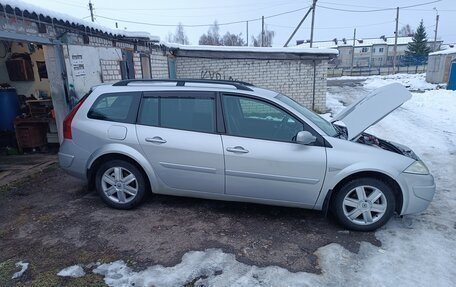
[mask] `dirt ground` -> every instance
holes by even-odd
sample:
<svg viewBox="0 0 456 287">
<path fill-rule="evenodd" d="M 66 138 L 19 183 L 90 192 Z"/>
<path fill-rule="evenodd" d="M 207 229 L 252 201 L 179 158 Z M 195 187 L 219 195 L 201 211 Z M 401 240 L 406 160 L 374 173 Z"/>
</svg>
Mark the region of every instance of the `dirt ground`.
<svg viewBox="0 0 456 287">
<path fill-rule="evenodd" d="M 379 247 L 380 243 L 373 233 L 359 233 L 345 231 L 330 218 L 326 218 L 319 212 L 290 208 L 284 208 L 250 204 L 223 202 L 155 195 L 151 196 L 139 208 L 129 211 L 121 211 L 107 207 L 94 191 L 88 191 L 85 183 L 67 175 L 54 164 L 34 176 L 7 188 L 0 189 L 0 286 L 103 286 L 103 278 L 90 272 L 90 265 L 86 267 L 89 275 L 76 279 L 59 278 L 56 273 L 69 265 L 111 261 L 123 259 L 134 269 L 139 270 L 154 264 L 172 266 L 180 262 L 183 254 L 189 251 L 219 248 L 226 252 L 235 254 L 238 261 L 259 266 L 277 265 L 294 271 L 320 272 L 317 258 L 313 253 L 320 247 L 333 242 L 338 243 L 353 252 L 357 252 L 361 241 L 367 241 Z M 20 270 L 13 265 L 19 261 L 30 262 L 29 268 L 20 279 L 11 280 L 13 273 Z"/>
</svg>

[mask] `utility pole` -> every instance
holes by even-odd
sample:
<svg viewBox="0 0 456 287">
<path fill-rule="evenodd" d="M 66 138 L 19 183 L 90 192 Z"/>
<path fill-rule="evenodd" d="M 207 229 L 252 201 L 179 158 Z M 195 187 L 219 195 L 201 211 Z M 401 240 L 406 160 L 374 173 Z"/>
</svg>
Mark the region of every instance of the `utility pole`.
<svg viewBox="0 0 456 287">
<path fill-rule="evenodd" d="M 437 11 L 436 19 L 435 32 L 434 38 L 433 51 L 436 51 L 437 49 L 437 37 L 438 29 L 439 15 L 437 9 L 433 8 Z"/>
<path fill-rule="evenodd" d="M 289 43 L 294 36 L 295 34 L 298 30 L 311 11 L 312 9 L 312 7 L 310 7 L 306 14 L 304 16 L 299 23 L 293 32 L 284 45 L 284 47 L 287 47 Z"/>
<path fill-rule="evenodd" d="M 264 47 L 264 40 L 265 36 L 264 25 L 264 16 L 262 16 L 262 26 L 261 41 L 261 47 Z"/>
<path fill-rule="evenodd" d="M 395 40 L 393 52 L 393 74 L 397 73 L 396 72 L 397 52 L 397 45 L 398 33 L 399 15 L 399 7 L 397 7 L 396 20 L 395 36 Z"/>
<path fill-rule="evenodd" d="M 93 7 L 93 5 L 90 0 L 89 1 L 89 8 L 91 17 L 91 21 L 94 22 Z"/>
<path fill-rule="evenodd" d="M 248 22 L 250 21 L 246 21 L 246 46 L 249 46 L 249 24 Z"/>
<path fill-rule="evenodd" d="M 310 48 L 312 48 L 313 44 L 314 25 L 315 13 L 315 11 L 317 0 L 313 0 L 312 9 L 312 14 L 311 27 L 310 44 Z"/>
<path fill-rule="evenodd" d="M 356 42 L 356 27 L 354 30 L 353 41 L 353 43 L 351 59 L 351 66 L 350 75 L 352 75 L 352 74 L 354 63 L 355 46 Z"/>
</svg>

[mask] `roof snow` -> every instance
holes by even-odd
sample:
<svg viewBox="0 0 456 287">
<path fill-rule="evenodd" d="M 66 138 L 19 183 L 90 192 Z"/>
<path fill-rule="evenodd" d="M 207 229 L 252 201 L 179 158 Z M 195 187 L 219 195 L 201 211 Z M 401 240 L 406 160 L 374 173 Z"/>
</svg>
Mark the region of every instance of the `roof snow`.
<svg viewBox="0 0 456 287">
<path fill-rule="evenodd" d="M 456 48 L 451 48 L 447 49 L 439 51 L 434 52 L 429 54 L 430 56 L 435 55 L 441 55 L 456 54 Z"/>
<path fill-rule="evenodd" d="M 145 38 L 151 41 L 160 41 L 160 38 L 157 36 L 152 36 L 149 32 L 129 31 L 109 28 L 98 24 L 75 17 L 38 6 L 25 2 L 21 0 L 0 0 L 0 4 L 4 11 L 8 5 L 13 9 L 18 16 L 22 16 L 26 12 L 30 14 L 35 14 L 44 18 L 49 18 L 55 21 L 62 21 L 70 25 L 77 25 L 93 29 L 98 32 L 109 34 L 116 36 L 120 36 L 134 38 Z M 21 10 L 18 12 L 21 14 L 18 14 L 17 10 Z"/>
<path fill-rule="evenodd" d="M 338 50 L 334 49 L 314 48 L 273 47 L 261 47 L 239 46 L 220 46 L 198 45 L 183 45 L 172 43 L 161 43 L 166 47 L 190 51 L 203 51 L 226 52 L 251 52 L 274 53 L 282 53 L 305 54 L 309 54 L 332 55 L 338 55 Z"/>
</svg>

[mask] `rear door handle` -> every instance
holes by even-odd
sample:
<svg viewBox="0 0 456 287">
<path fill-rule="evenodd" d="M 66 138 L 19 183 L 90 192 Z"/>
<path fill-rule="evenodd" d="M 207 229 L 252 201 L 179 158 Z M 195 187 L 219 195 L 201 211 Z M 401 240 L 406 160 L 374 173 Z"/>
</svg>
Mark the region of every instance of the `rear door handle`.
<svg viewBox="0 0 456 287">
<path fill-rule="evenodd" d="M 158 136 L 156 136 L 152 138 L 145 138 L 146 143 L 147 142 L 154 143 L 160 143 L 158 144 L 166 143 L 167 141 Z"/>
<path fill-rule="evenodd" d="M 249 151 L 245 149 L 241 146 L 236 146 L 234 147 L 228 147 L 227 146 L 226 151 L 236 153 L 248 153 Z"/>
</svg>

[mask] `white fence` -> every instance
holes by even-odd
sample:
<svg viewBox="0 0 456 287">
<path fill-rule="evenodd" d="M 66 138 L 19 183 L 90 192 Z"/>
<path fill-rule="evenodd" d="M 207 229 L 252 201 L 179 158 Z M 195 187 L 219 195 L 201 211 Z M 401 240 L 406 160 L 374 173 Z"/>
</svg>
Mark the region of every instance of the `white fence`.
<svg viewBox="0 0 456 287">
<path fill-rule="evenodd" d="M 388 67 L 366 68 L 344 68 L 328 67 L 328 77 L 351 76 L 360 76 L 379 75 L 383 75 L 394 74 L 393 67 Z M 396 67 L 396 73 L 405 73 L 410 74 L 425 73 L 426 71 L 427 65 L 419 65 L 417 66 L 404 66 Z"/>
</svg>

